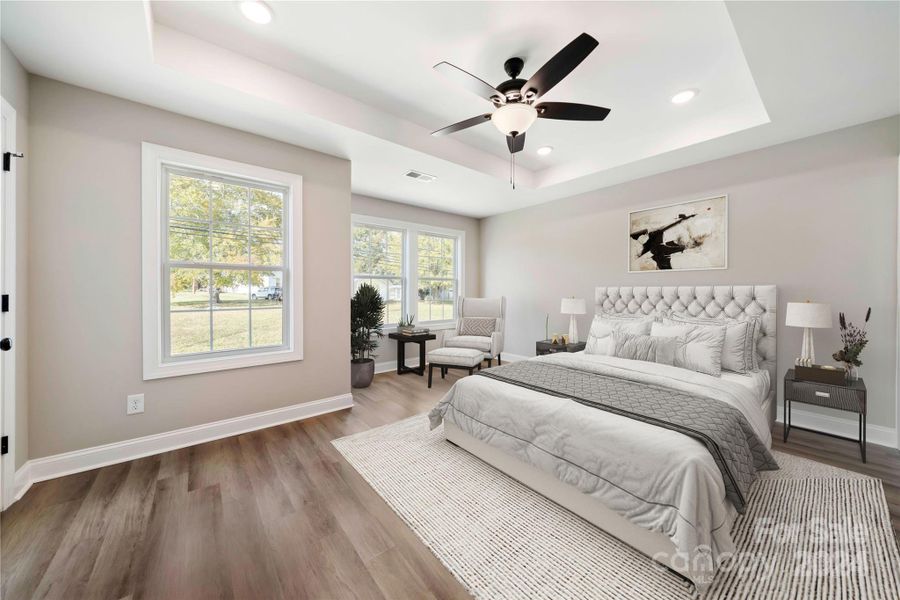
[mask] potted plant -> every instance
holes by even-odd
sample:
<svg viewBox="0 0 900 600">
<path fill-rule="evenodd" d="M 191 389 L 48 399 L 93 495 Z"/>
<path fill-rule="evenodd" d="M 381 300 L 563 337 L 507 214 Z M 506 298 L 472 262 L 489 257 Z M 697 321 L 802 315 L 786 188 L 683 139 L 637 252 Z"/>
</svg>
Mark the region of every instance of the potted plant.
<svg viewBox="0 0 900 600">
<path fill-rule="evenodd" d="M 374 351 L 379 345 L 378 340 L 383 336 L 383 319 L 385 304 L 383 299 L 377 289 L 369 283 L 364 283 L 359 286 L 351 301 L 351 385 L 355 388 L 369 387 L 374 376 Z"/>
<path fill-rule="evenodd" d="M 833 359 L 846 365 L 847 380 L 858 380 L 858 367 L 863 364 L 859 356 L 867 344 L 867 324 L 871 315 L 871 308 L 868 308 L 865 318 L 864 325 L 862 329 L 847 321 L 843 312 L 839 313 L 839 319 L 841 339 L 844 345 L 842 349 L 833 354 Z"/>
<path fill-rule="evenodd" d="M 416 316 L 407 314 L 406 316 L 401 318 L 398 324 L 397 329 L 398 333 L 404 333 L 413 331 L 415 328 L 413 322 Z"/>
</svg>

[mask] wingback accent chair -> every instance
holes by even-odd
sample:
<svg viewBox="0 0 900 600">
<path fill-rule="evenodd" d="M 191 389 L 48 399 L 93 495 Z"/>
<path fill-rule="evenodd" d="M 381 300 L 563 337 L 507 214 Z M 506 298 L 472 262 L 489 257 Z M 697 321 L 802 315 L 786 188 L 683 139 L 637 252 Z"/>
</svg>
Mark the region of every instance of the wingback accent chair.
<svg viewBox="0 0 900 600">
<path fill-rule="evenodd" d="M 459 297 L 458 302 L 458 317 L 455 331 L 444 342 L 445 347 L 466 348 L 481 350 L 490 367 L 495 356 L 499 366 L 501 362 L 501 353 L 503 349 L 506 306 L 506 298 L 469 298 Z"/>
</svg>

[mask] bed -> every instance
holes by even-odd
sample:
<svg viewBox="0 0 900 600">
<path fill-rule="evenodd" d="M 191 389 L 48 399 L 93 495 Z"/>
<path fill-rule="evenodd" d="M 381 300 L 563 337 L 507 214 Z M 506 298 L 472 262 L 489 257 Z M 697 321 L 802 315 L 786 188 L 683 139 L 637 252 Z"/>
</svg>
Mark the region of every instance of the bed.
<svg viewBox="0 0 900 600">
<path fill-rule="evenodd" d="M 581 353 L 549 355 L 532 359 L 519 370 L 544 379 L 527 383 L 490 377 L 492 371 L 459 380 L 429 415 L 433 426 L 443 423 L 447 439 L 692 581 L 702 591 L 711 581 L 719 561 L 735 549 L 729 530 L 745 501 L 750 474 L 740 483 L 732 475 L 740 470 L 723 464 L 722 453 L 702 437 L 687 435 L 683 429 L 664 427 L 630 413 L 599 410 L 588 402 L 572 401 L 582 393 L 558 392 L 558 388 L 584 389 L 588 382 L 602 382 L 606 398 L 634 393 L 672 398 L 696 411 L 732 414 L 752 446 L 752 457 L 768 453 L 775 414 L 776 288 L 770 285 L 674 287 L 597 287 L 594 311 L 605 314 L 657 316 L 677 314 L 729 323 L 756 318 L 760 327 L 754 344 L 759 371 L 743 374 L 724 372 L 718 377 L 668 365 Z M 551 381 L 559 373 L 575 382 Z"/>
</svg>

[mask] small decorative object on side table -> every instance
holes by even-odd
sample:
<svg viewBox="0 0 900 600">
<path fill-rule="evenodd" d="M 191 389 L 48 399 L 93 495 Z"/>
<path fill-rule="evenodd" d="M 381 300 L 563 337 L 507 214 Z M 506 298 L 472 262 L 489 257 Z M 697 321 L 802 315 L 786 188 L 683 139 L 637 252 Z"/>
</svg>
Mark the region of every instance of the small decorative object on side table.
<svg viewBox="0 0 900 600">
<path fill-rule="evenodd" d="M 426 361 L 426 341 L 435 340 L 437 336 L 433 333 L 415 334 L 389 333 L 388 337 L 397 341 L 397 374 L 403 374 L 413 372 L 421 376 L 424 376 Z M 419 366 L 413 368 L 405 366 L 405 344 L 408 342 L 419 344 Z"/>
<path fill-rule="evenodd" d="M 856 327 L 852 322 L 848 322 L 843 312 L 839 313 L 839 321 L 842 341 L 844 345 L 842 349 L 832 355 L 833 359 L 845 364 L 848 380 L 858 380 L 858 367 L 862 366 L 860 355 L 868 342 L 867 335 L 867 324 L 871 316 L 871 306 L 866 313 L 863 329 Z"/>
<path fill-rule="evenodd" d="M 844 385 L 837 385 L 806 381 L 802 381 L 795 378 L 794 370 L 790 369 L 785 375 L 784 382 L 784 399 L 785 403 L 784 420 L 784 431 L 783 440 L 787 441 L 791 428 L 805 430 L 859 443 L 862 461 L 866 463 L 866 432 L 867 390 L 862 379 L 849 381 Z M 794 402 L 808 404 L 857 413 L 859 424 L 859 432 L 858 439 L 849 438 L 791 425 L 791 407 Z"/>
<path fill-rule="evenodd" d="M 570 343 L 566 344 L 554 344 L 549 340 L 536 341 L 536 355 L 540 356 L 542 355 L 565 352 L 576 352 L 584 350 L 587 342 Z"/>
</svg>

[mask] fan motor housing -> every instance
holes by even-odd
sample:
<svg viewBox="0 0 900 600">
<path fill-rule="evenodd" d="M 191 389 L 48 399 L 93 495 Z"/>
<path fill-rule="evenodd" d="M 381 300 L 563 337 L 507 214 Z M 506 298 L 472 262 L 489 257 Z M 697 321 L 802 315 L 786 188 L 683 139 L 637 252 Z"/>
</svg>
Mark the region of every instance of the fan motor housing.
<svg viewBox="0 0 900 600">
<path fill-rule="evenodd" d="M 504 62 L 504 69 L 510 79 L 501 83 L 496 86 L 497 90 L 502 93 L 508 102 L 517 102 L 522 100 L 521 88 L 528 82 L 518 77 L 524 66 L 524 60 L 518 57 L 513 57 Z"/>
</svg>

